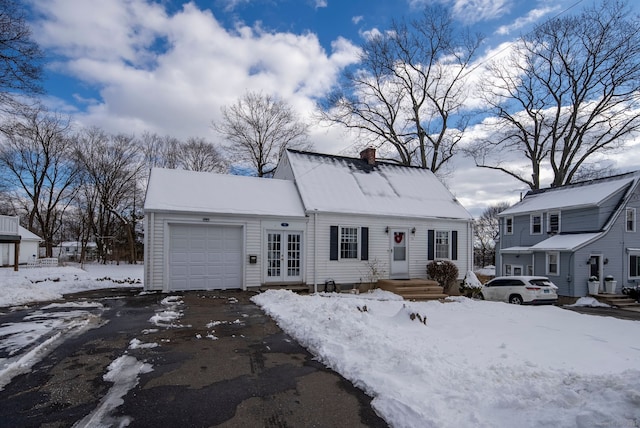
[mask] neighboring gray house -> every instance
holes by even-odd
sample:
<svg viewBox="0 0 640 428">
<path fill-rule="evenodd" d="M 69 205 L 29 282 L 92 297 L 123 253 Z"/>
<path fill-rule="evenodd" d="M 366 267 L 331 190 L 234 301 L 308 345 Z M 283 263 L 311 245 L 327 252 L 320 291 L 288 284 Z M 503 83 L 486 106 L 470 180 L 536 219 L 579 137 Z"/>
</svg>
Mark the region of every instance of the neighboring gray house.
<svg viewBox="0 0 640 428">
<path fill-rule="evenodd" d="M 472 217 L 430 170 L 376 161 L 374 149 L 366 149 L 358 159 L 289 150 L 284 155 L 272 179 L 161 169 L 152 169 L 145 202 L 145 288 L 151 290 L 217 289 L 258 287 L 264 285 L 302 285 L 322 287 L 329 279 L 341 284 L 355 284 L 369 281 L 373 264 L 381 278 L 426 278 L 426 266 L 430 259 L 447 259 L 457 264 L 461 277 L 472 267 Z"/>
<path fill-rule="evenodd" d="M 611 275 L 617 282 L 618 292 L 623 285 L 640 283 L 640 231 L 637 224 L 637 212 L 640 207 L 639 172 L 625 174 L 558 187 L 531 191 L 518 203 L 499 214 L 500 222 L 499 240 L 496 250 L 496 275 L 547 275 L 559 288 L 559 295 L 577 297 L 588 295 L 588 281 L 590 277 L 597 277 L 602 291 L 605 277 Z"/>
</svg>

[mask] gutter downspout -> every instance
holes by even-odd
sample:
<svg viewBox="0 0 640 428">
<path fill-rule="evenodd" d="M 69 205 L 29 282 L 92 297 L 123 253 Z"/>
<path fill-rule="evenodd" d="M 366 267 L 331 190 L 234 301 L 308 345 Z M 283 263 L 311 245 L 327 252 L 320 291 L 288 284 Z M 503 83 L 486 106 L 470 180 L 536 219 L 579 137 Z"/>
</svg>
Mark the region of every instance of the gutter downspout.
<svg viewBox="0 0 640 428">
<path fill-rule="evenodd" d="M 152 283 L 146 284 L 148 279 L 150 283 L 155 280 L 152 274 L 154 268 L 153 263 L 154 258 L 153 255 L 155 248 L 154 249 L 155 236 L 154 231 L 155 227 L 155 213 L 151 212 L 148 217 L 147 226 L 148 230 L 147 230 L 149 238 L 145 250 L 146 255 L 148 258 L 148 264 L 145 260 L 146 273 L 147 273 L 146 277 L 143 277 L 144 285 L 144 290 L 149 290 Z"/>
<path fill-rule="evenodd" d="M 314 211 L 314 246 L 313 250 L 314 254 L 313 271 L 314 291 L 317 295 L 318 290 L 317 289 L 317 245 L 318 241 L 317 238 L 317 225 L 318 213 L 317 209 L 315 210 Z"/>
</svg>

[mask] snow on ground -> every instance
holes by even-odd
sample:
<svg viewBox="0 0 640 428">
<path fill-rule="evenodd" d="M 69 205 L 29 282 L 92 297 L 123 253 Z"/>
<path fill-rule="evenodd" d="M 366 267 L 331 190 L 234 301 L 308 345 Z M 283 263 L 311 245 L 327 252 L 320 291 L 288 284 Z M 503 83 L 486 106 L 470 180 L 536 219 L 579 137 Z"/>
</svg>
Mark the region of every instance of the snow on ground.
<svg viewBox="0 0 640 428">
<path fill-rule="evenodd" d="M 636 343 L 640 333 L 640 322 L 580 314 L 553 306 L 531 307 L 459 298 L 447 303 L 363 299 L 353 295 L 325 294 L 302 296 L 286 291 L 269 291 L 252 298 L 289 334 L 310 350 L 321 361 L 344 376 L 373 397 L 373 407 L 392 427 L 553 427 L 640 426 L 640 346 Z"/>
<path fill-rule="evenodd" d="M 575 303 L 570 305 L 565 305 L 568 307 L 611 307 L 608 304 L 601 302 L 596 299 L 592 297 L 580 297 Z"/>
<path fill-rule="evenodd" d="M 63 294 L 72 293 L 102 288 L 142 286 L 143 264 L 131 265 L 125 264 L 115 265 L 111 264 L 85 263 L 81 268 L 81 264 L 71 264 L 67 266 L 53 267 L 21 267 L 17 272 L 10 268 L 0 268 L 0 307 L 24 304 L 33 302 L 54 300 L 61 299 Z"/>
</svg>

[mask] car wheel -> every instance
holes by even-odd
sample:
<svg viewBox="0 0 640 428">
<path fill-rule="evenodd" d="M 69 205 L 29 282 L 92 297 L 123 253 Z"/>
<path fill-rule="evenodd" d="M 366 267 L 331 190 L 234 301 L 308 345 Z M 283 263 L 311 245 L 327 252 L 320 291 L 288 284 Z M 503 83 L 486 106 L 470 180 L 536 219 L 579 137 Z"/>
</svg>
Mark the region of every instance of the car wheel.
<svg viewBox="0 0 640 428">
<path fill-rule="evenodd" d="M 478 293 L 475 297 L 477 300 L 485 300 L 485 299 L 482 293 Z"/>
<path fill-rule="evenodd" d="M 523 300 L 521 296 L 519 295 L 511 295 L 509 298 L 509 303 L 514 304 L 521 305 L 523 302 Z"/>
</svg>

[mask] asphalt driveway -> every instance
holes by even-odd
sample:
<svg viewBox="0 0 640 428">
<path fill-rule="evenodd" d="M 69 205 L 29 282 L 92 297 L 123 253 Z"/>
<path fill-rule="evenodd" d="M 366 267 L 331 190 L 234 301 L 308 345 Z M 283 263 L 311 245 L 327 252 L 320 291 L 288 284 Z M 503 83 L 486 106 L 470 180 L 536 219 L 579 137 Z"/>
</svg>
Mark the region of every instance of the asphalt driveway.
<svg viewBox="0 0 640 428">
<path fill-rule="evenodd" d="M 98 291 L 72 296 L 78 307 L 42 305 L 0 313 L 0 326 L 15 326 L 41 319 L 51 323 L 63 317 L 84 328 L 76 331 L 62 325 L 20 351 L 3 348 L 0 357 L 7 362 L 21 352 L 43 353 L 33 365 L 8 381 L 0 392 L 0 427 L 130 426 L 135 427 L 181 426 L 196 427 L 386 427 L 386 423 L 375 414 L 370 405 L 371 398 L 339 375 L 327 369 L 285 333 L 249 299 L 252 294 L 244 292 L 191 292 L 175 294 L 173 299 L 158 293 L 140 294 L 137 288 Z M 11 337 L 5 334 L 0 341 L 10 341 Z"/>
</svg>

